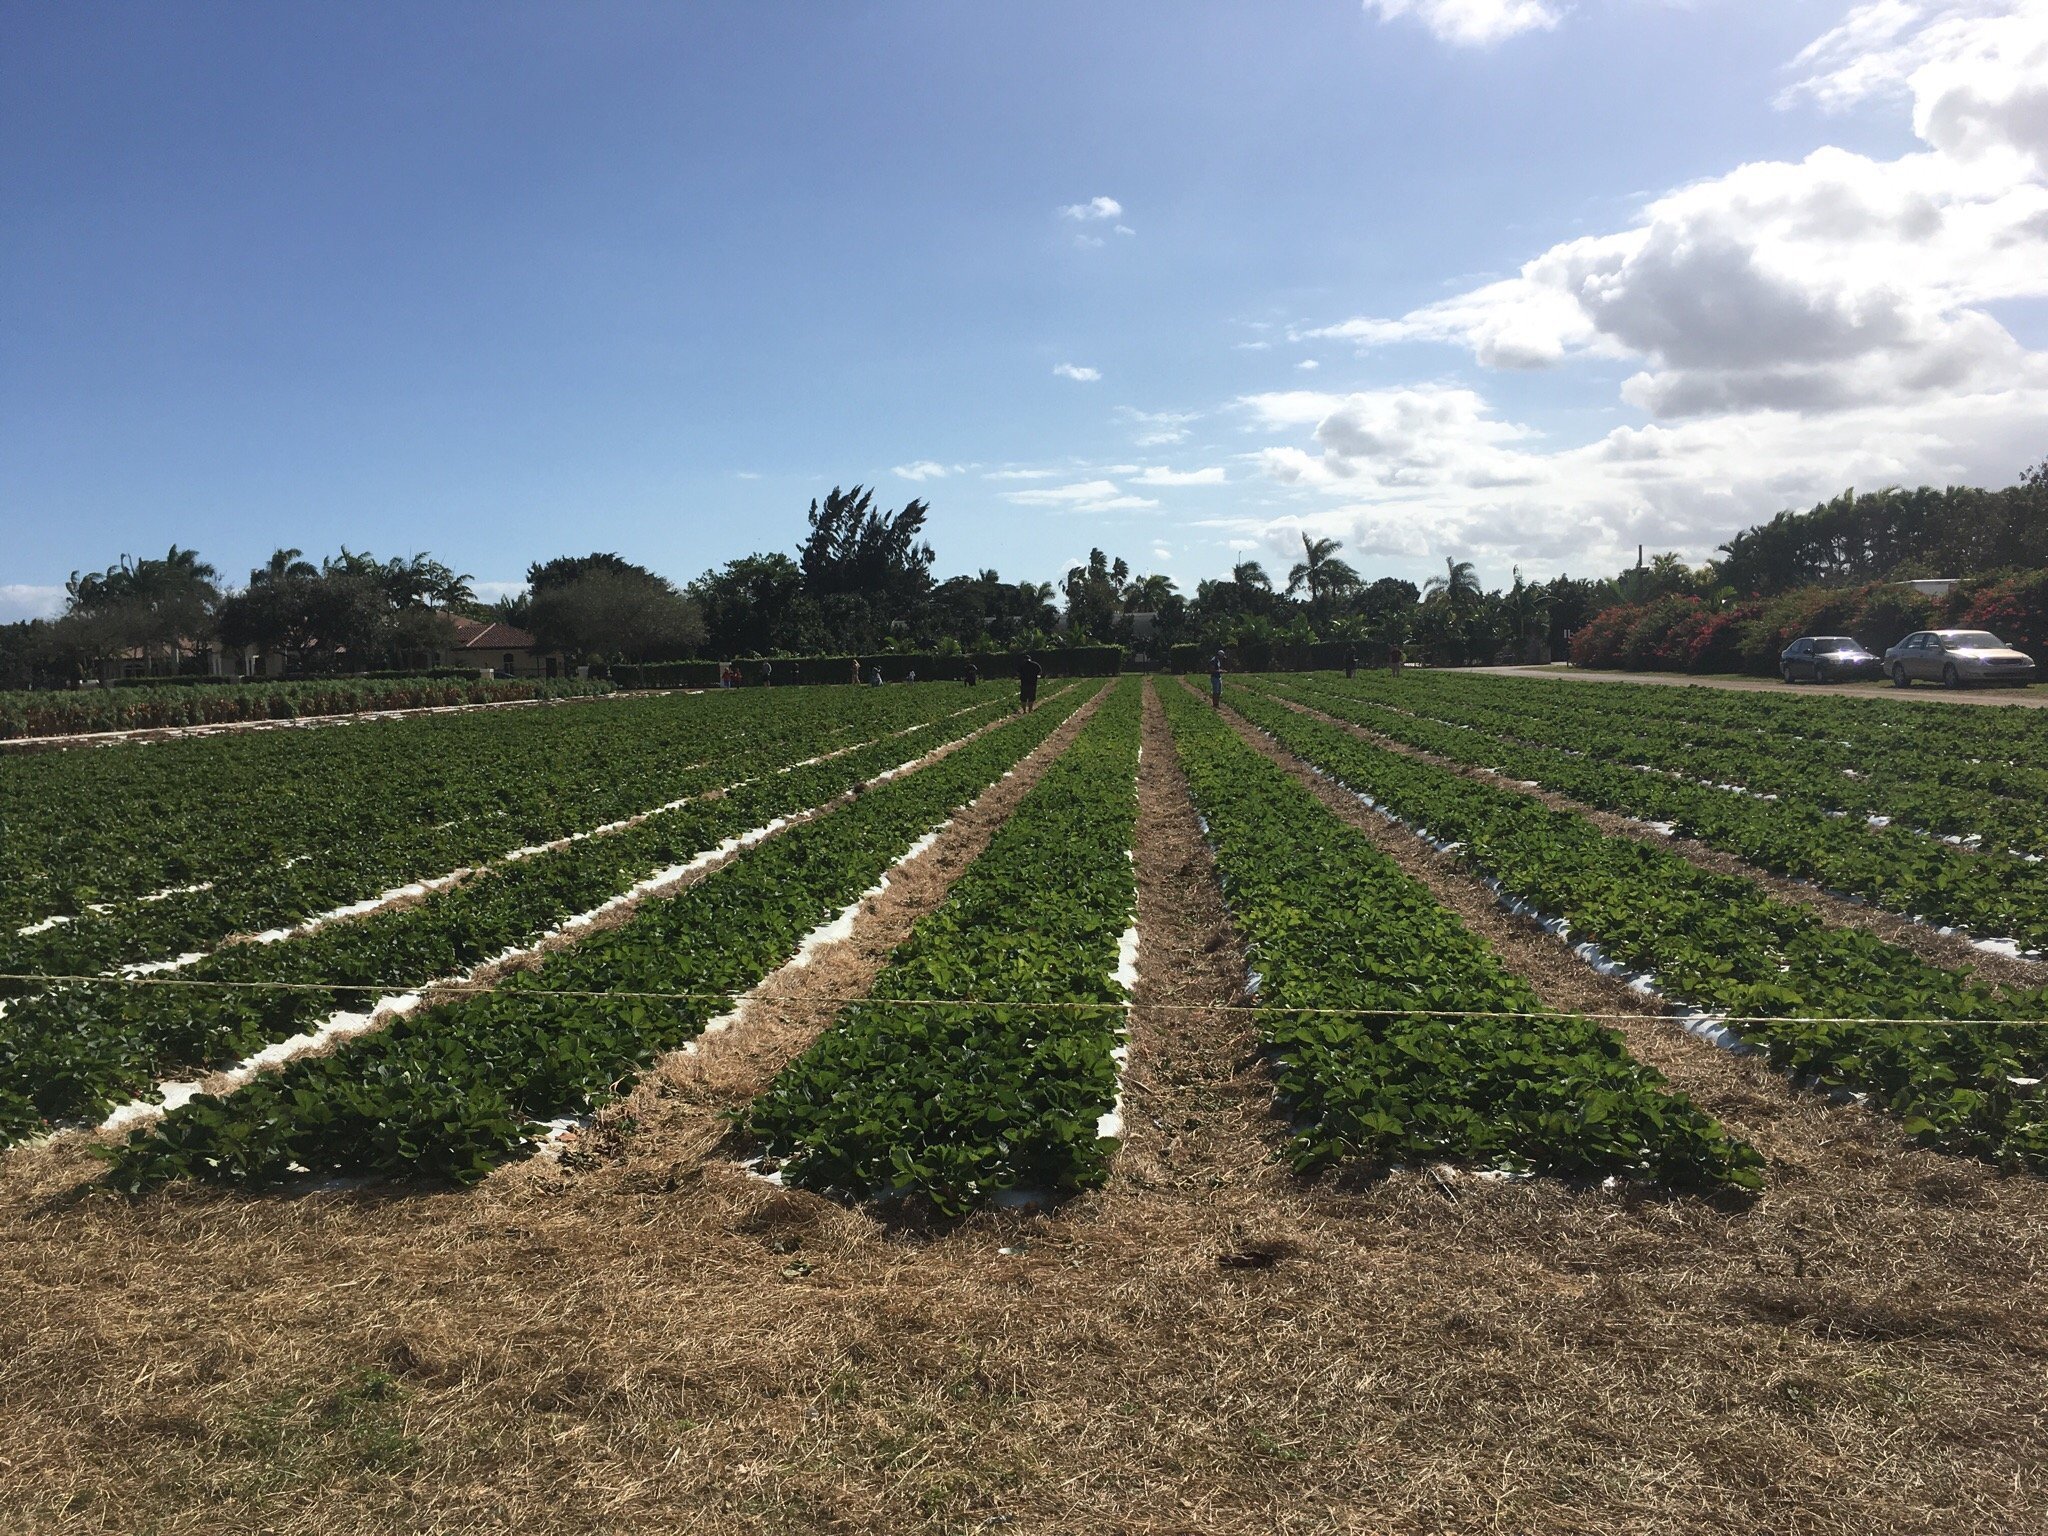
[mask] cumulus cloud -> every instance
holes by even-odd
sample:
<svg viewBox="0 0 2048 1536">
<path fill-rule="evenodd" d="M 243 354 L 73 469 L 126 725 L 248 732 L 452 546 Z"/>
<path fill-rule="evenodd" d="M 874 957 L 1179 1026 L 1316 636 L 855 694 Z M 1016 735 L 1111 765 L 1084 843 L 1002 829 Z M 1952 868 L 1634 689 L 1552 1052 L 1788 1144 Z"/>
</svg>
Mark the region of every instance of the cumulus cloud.
<svg viewBox="0 0 2048 1536">
<path fill-rule="evenodd" d="M 2048 174 L 2048 10 L 2036 0 L 1949 0 L 1943 4 L 1912 0 L 1876 0 L 1853 9 L 1842 23 L 1806 48 L 1794 62 L 1802 75 L 1779 99 L 1785 106 L 1807 99 L 1835 111 L 1874 97 L 1897 96 L 1911 101 L 1915 134 L 1939 151 L 1962 160 L 2014 156 L 2038 175 Z"/>
<path fill-rule="evenodd" d="M 1644 365 L 1622 391 L 1626 402 L 1662 419 L 1766 409 L 1812 412 L 2030 385 L 2041 378 L 2042 358 L 2026 353 L 1986 306 L 2048 293 L 2048 5 L 1990 15 L 1883 0 L 1861 9 L 1801 57 L 1808 72 L 1799 89 L 1829 104 L 1895 90 L 1911 97 L 1915 127 L 1929 148 L 1889 161 L 1822 147 L 1800 161 L 1752 163 L 1654 199 L 1633 228 L 1558 244 L 1525 264 L 1518 274 L 1394 318 L 1361 317 L 1301 334 L 1376 346 L 1411 340 L 1460 344 L 1487 368 L 1547 368 L 1579 356 L 1627 359 Z"/>
<path fill-rule="evenodd" d="M 1099 370 L 1090 366 L 1081 366 L 1063 362 L 1056 365 L 1051 372 L 1056 376 L 1080 382 L 1095 382 L 1100 380 L 1102 376 Z"/>
<path fill-rule="evenodd" d="M 1037 487 L 1003 493 L 1005 499 L 1016 505 L 1076 512 L 1098 512 L 1155 508 L 1160 504 L 1155 500 L 1124 493 L 1115 482 L 1105 479 L 1096 479 L 1054 487 Z"/>
<path fill-rule="evenodd" d="M 1121 219 L 1123 207 L 1116 199 L 1105 196 L 1096 196 L 1088 201 L 1064 206 L 1058 211 L 1062 218 L 1077 222 L 1091 222 Z"/>
<path fill-rule="evenodd" d="M 14 622 L 32 619 L 54 617 L 62 611 L 67 589 L 58 585 L 0 584 L 0 622 Z"/>
<path fill-rule="evenodd" d="M 1228 481 L 1225 467 L 1216 466 L 1184 471 L 1158 466 L 1147 466 L 1137 473 L 1137 483 L 1149 486 L 1178 487 L 1220 485 Z"/>
<path fill-rule="evenodd" d="M 1429 484 L 1449 480 L 1468 486 L 1497 486 L 1526 483 L 1536 477 L 1528 455 L 1509 447 L 1535 435 L 1528 427 L 1496 418 L 1482 396 L 1470 389 L 1439 383 L 1338 395 L 1309 391 L 1286 391 L 1247 396 L 1240 402 L 1258 425 L 1272 431 L 1311 426 L 1315 453 L 1293 446 L 1268 447 L 1254 456 L 1270 477 L 1284 484 L 1322 486 L 1365 481 L 1385 486 Z"/>
<path fill-rule="evenodd" d="M 954 471 L 949 466 L 929 460 L 921 460 L 892 467 L 892 473 L 902 479 L 917 482 L 943 478 Z"/>
<path fill-rule="evenodd" d="M 1365 11 L 1385 21 L 1412 15 L 1440 40 L 1457 46 L 1481 46 L 1496 43 L 1526 31 L 1551 29 L 1561 17 L 1557 7 L 1542 0 L 1364 0 Z"/>
</svg>

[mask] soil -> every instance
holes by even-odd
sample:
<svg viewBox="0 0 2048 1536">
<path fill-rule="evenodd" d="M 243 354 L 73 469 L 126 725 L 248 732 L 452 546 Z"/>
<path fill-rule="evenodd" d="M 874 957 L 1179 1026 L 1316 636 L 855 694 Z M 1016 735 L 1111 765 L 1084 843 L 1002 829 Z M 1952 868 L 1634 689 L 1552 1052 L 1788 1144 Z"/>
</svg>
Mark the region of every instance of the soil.
<svg viewBox="0 0 2048 1536">
<path fill-rule="evenodd" d="M 735 1170 L 721 1117 L 816 1032 L 946 878 L 1005 808 L 991 795 L 859 917 L 848 953 L 678 1060 L 571 1158 L 506 1170 L 469 1192 L 364 1191 L 265 1199 L 180 1188 L 137 1201 L 72 1191 L 77 1169 L 16 1153 L 0 1163 L 0 1394 L 33 1408 L 0 1418 L 1 1528 L 43 1533 L 700 1532 L 1579 1533 L 2048 1531 L 2048 1351 L 2037 1328 L 2048 1288 L 2048 1207 L 2043 1182 L 1900 1147 L 1879 1116 L 1835 1109 L 1660 1022 L 1631 1029 L 1630 1043 L 1770 1155 L 1767 1193 L 1738 1206 L 1544 1181 L 1493 1183 L 1416 1171 L 1298 1181 L 1275 1159 L 1286 1132 L 1238 995 L 1244 965 L 1156 708 L 1148 705 L 1136 852 L 1142 946 L 1125 1101 L 1130 1137 L 1107 1187 L 1044 1216 L 990 1211 L 940 1235 L 905 1230 Z M 1535 948 L 1505 949 L 1562 1006 L 1582 982 Z M 1448 865 L 1430 883 L 1478 925 L 1486 906 Z"/>
</svg>

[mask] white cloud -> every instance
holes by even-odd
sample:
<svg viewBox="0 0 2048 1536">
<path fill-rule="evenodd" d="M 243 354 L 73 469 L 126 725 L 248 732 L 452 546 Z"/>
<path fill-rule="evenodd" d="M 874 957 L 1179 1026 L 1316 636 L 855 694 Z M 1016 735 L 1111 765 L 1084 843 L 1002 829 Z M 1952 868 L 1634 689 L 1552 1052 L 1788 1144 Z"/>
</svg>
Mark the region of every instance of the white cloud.
<svg viewBox="0 0 2048 1536">
<path fill-rule="evenodd" d="M 1107 196 L 1097 196 L 1086 202 L 1063 206 L 1058 212 L 1062 218 L 1078 222 L 1088 222 L 1120 219 L 1123 213 L 1122 205 L 1115 199 Z"/>
<path fill-rule="evenodd" d="M 1160 505 L 1156 500 L 1126 494 L 1111 480 L 1097 479 L 1053 487 L 1039 487 L 1002 493 L 1005 499 L 1016 505 L 1049 508 L 1063 511 L 1086 512 L 1150 509 Z"/>
<path fill-rule="evenodd" d="M 892 473 L 901 479 L 917 482 L 943 478 L 955 471 L 947 465 L 927 460 L 921 460 L 893 467 Z"/>
<path fill-rule="evenodd" d="M 488 580 L 470 582 L 472 590 L 479 601 L 489 603 L 504 598 L 515 596 L 527 590 L 529 584 L 523 580 Z"/>
<path fill-rule="evenodd" d="M 1413 14 L 1438 40 L 1460 46 L 1480 46 L 1496 43 L 1526 31 L 1551 29 L 1561 17 L 1557 8 L 1543 0 L 1363 0 L 1367 14 L 1377 14 L 1383 22 Z"/>
<path fill-rule="evenodd" d="M 2016 157 L 2039 175 L 2048 172 L 2048 9 L 2035 0 L 1876 0 L 1853 9 L 1842 23 L 1802 51 L 1794 65 L 1806 71 L 1779 99 L 1782 106 L 1808 99 L 1836 111 L 1873 97 L 1899 96 L 1911 100 L 1914 132 L 1935 149 L 1961 160 Z"/>
<path fill-rule="evenodd" d="M 1055 376 L 1061 377 L 1080 382 L 1097 382 L 1103 377 L 1098 369 L 1088 366 L 1080 366 L 1063 362 L 1054 367 L 1052 371 Z"/>
<path fill-rule="evenodd" d="M 0 622 L 13 622 L 30 619 L 54 617 L 62 611 L 67 591 L 62 585 L 0 584 Z"/>
<path fill-rule="evenodd" d="M 1045 468 L 1022 468 L 989 471 L 982 477 L 991 480 L 1035 480 L 1052 478 L 1063 472 L 1055 469 Z"/>
<path fill-rule="evenodd" d="M 1148 466 L 1137 473 L 1137 483 L 1148 486 L 1179 487 L 1221 485 L 1227 482 L 1226 468 L 1219 466 L 1183 471 L 1157 466 Z"/>
<path fill-rule="evenodd" d="M 762 475 L 758 472 L 750 471 L 738 471 L 734 473 L 736 479 L 752 481 L 761 479 Z"/>
<path fill-rule="evenodd" d="M 1314 371 L 1320 368 L 1320 361 L 1311 357 L 1297 362 L 1294 367 L 1301 371 Z"/>
<path fill-rule="evenodd" d="M 1389 487 L 1443 483 L 1491 487 L 1529 483 L 1537 473 L 1530 455 L 1509 446 L 1535 436 L 1529 428 L 1495 418 L 1484 398 L 1471 389 L 1439 383 L 1339 395 L 1294 390 L 1255 395 L 1241 401 L 1261 427 L 1287 430 L 1313 424 L 1314 453 L 1290 445 L 1267 448 L 1253 456 L 1271 478 L 1288 485 L 1326 486 L 1365 482 Z"/>
<path fill-rule="evenodd" d="M 1915 128 L 1930 148 L 1887 161 L 1826 147 L 1797 162 L 1754 162 L 1656 198 L 1633 228 L 1558 244 L 1525 264 L 1518 274 L 1391 319 L 1363 317 L 1304 333 L 1372 346 L 1413 340 L 1462 344 L 1487 368 L 1546 368 L 1580 356 L 1635 360 L 1644 366 L 1624 387 L 1623 400 L 1663 420 L 1764 409 L 1818 412 L 2034 386 L 2048 359 L 2025 351 L 1986 305 L 2048 295 L 2048 4 L 1932 7 L 1882 0 L 1866 6 L 1800 57 L 1809 74 L 1795 90 L 1832 104 L 1890 92 L 1911 98 Z"/>
<path fill-rule="evenodd" d="M 1118 407 L 1118 417 L 1137 426 L 1139 430 L 1134 438 L 1135 445 L 1141 447 L 1165 446 L 1184 441 L 1190 436 L 1189 425 L 1203 416 L 1201 412 L 1147 412 L 1128 407 Z"/>
</svg>

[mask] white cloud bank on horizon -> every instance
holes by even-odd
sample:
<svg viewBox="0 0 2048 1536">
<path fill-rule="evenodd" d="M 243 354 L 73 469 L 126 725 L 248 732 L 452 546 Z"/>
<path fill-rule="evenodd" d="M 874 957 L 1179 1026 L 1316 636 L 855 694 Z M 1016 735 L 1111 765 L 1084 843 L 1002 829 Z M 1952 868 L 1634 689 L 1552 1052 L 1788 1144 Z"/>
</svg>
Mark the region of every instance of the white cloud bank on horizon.
<svg viewBox="0 0 2048 1536">
<path fill-rule="evenodd" d="M 1486 46 L 1531 30 L 1549 30 L 1557 25 L 1561 12 L 1543 0 L 1364 0 L 1364 10 L 1385 22 L 1412 15 L 1440 41 L 1459 46 Z"/>
<path fill-rule="evenodd" d="M 15 622 L 40 618 L 53 618 L 63 611 L 67 591 L 63 586 L 27 584 L 0 584 L 0 622 Z"/>
<path fill-rule="evenodd" d="M 1350 497 L 1349 505 L 1214 524 L 1277 544 L 1303 529 L 1351 539 L 1358 553 L 1460 556 L 1595 571 L 1632 556 L 1638 540 L 1703 558 L 1741 526 L 1856 485 L 2011 482 L 2044 448 L 2040 425 L 2048 419 L 2048 354 L 2024 348 L 1992 311 L 1999 302 L 2048 296 L 2048 5 L 1876 0 L 1800 54 L 1785 98 L 1839 109 L 1866 100 L 1907 102 L 1924 148 L 1888 162 L 1825 146 L 1797 162 L 1754 162 L 1655 198 L 1631 229 L 1559 243 L 1514 275 L 1395 317 L 1364 316 L 1296 333 L 1371 348 L 1422 341 L 1460 348 L 1483 370 L 1552 370 L 1586 360 L 1633 363 L 1619 402 L 1643 419 L 1584 446 L 1546 447 L 1532 428 L 1501 418 L 1477 387 L 1441 379 L 1344 395 L 1284 390 L 1239 401 L 1255 428 L 1310 437 L 1249 455 L 1291 495 Z"/>
</svg>

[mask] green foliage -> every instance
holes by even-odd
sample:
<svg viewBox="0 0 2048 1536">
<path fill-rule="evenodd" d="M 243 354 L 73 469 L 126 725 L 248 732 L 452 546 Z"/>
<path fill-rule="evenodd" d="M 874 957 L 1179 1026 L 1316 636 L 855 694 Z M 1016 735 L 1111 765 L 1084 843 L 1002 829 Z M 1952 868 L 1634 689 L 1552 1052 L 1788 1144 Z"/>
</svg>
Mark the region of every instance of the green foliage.
<svg viewBox="0 0 2048 1536">
<path fill-rule="evenodd" d="M 131 1191 L 179 1177 L 265 1185 L 308 1173 L 470 1181 L 531 1149 L 543 1119 L 585 1111 L 628 1088 L 648 1062 L 695 1037 L 724 1004 L 792 955 L 803 936 L 853 901 L 916 839 L 1012 765 L 1081 701 L 1079 688 L 1030 716 L 1021 716 L 922 770 L 871 789 L 843 808 L 789 829 L 668 899 L 647 902 L 622 927 L 592 936 L 483 996 L 414 1012 L 326 1057 L 304 1058 L 226 1098 L 201 1095 L 111 1153 L 113 1183 Z M 689 994 L 684 997 L 630 998 L 623 993 Z"/>
<path fill-rule="evenodd" d="M 747 1123 L 792 1184 L 865 1198 L 919 1195 L 943 1213 L 957 1214 L 1003 1190 L 1071 1193 L 1103 1182 L 1115 1142 L 1096 1133 L 1116 1093 L 1119 1014 L 1097 1008 L 1065 1012 L 1047 1004 L 1124 1002 L 1113 973 L 1136 900 L 1130 849 L 1136 814 L 1135 778 L 1140 696 L 1137 682 L 1121 682 L 1063 759 L 1049 769 L 936 911 L 921 921 L 870 990 L 755 1103 Z M 902 1000 L 974 999 L 943 1007 L 904 1007 Z"/>
<path fill-rule="evenodd" d="M 1363 836 L 1333 817 L 1291 777 L 1248 747 L 1204 706 L 1177 687 L 1163 690 L 1182 761 L 1217 857 L 1228 904 L 1259 978 L 1260 1030 L 1272 1052 L 1283 1098 L 1296 1121 L 1291 1157 L 1304 1170 L 1355 1157 L 1381 1162 L 1428 1158 L 1555 1174 L 1644 1176 L 1675 1185 L 1757 1187 L 1760 1158 L 1628 1054 L 1618 1035 L 1585 1020 L 1548 1013 L 1534 991 Z M 1512 1019 L 1472 1017 L 1490 1012 L 1528 1015 Z"/>
<path fill-rule="evenodd" d="M 116 688 L 56 692 L 38 691 L 0 694 L 0 739 L 276 719 L 294 719 L 355 712 L 588 696 L 609 692 L 610 684 L 592 680 L 485 679 L 472 672 L 459 677 L 410 674 L 392 678 L 345 678 L 267 683 L 253 682 L 218 689 Z"/>
<path fill-rule="evenodd" d="M 0 1081 L 21 1086 L 0 1117 L 0 1144 L 58 1121 L 95 1120 L 172 1074 L 231 1064 L 259 1048 L 316 1026 L 334 1011 L 368 1009 L 372 994 L 337 989 L 368 987 L 400 992 L 427 979 L 460 974 L 597 906 L 638 881 L 776 817 L 808 808 L 982 725 L 1006 710 L 1009 701 L 994 698 L 960 714 L 961 690 L 898 692 L 891 696 L 797 695 L 772 714 L 748 700 L 695 701 L 689 708 L 699 755 L 692 761 L 652 756 L 634 789 L 646 799 L 614 810 L 660 809 L 639 824 L 512 860 L 406 905 L 273 943 L 230 945 L 178 973 L 183 981 L 233 984 L 219 988 L 101 984 L 64 986 L 18 1000 L 0 1020 Z M 180 910 L 163 901 L 119 906 L 18 942 L 68 945 L 73 970 L 91 937 L 157 953 L 204 948 L 237 923 L 236 889 L 219 881 Z M 564 799 L 551 807 L 558 834 L 605 824 L 590 800 Z M 640 711 L 642 730 L 665 737 L 681 723 L 682 709 Z M 302 902 L 310 890 L 376 892 L 358 865 L 353 887 L 293 885 Z M 471 840 L 466 856 L 485 846 L 503 851 L 503 841 Z M 383 852 L 387 860 L 405 857 L 402 840 Z M 245 899 L 275 887 L 243 885 Z"/>
<path fill-rule="evenodd" d="M 1382 748 L 1246 690 L 1235 695 L 1249 718 L 1342 783 L 1460 849 L 1471 867 L 1630 968 L 1655 975 L 1667 995 L 1705 1010 L 1771 1020 L 1741 1026 L 1743 1039 L 1804 1080 L 1865 1095 L 1902 1117 L 1915 1137 L 1933 1146 L 2048 1170 L 2048 1105 L 2038 1088 L 2048 1071 L 2048 1036 L 2032 1021 L 2048 1015 L 2048 995 L 1996 992 L 1859 930 L 1827 927 L 1813 911 L 1770 899 L 1750 880 L 1713 874 L 1662 848 L 1605 834 L 1580 817 L 1550 810 L 1533 799 Z"/>
</svg>

